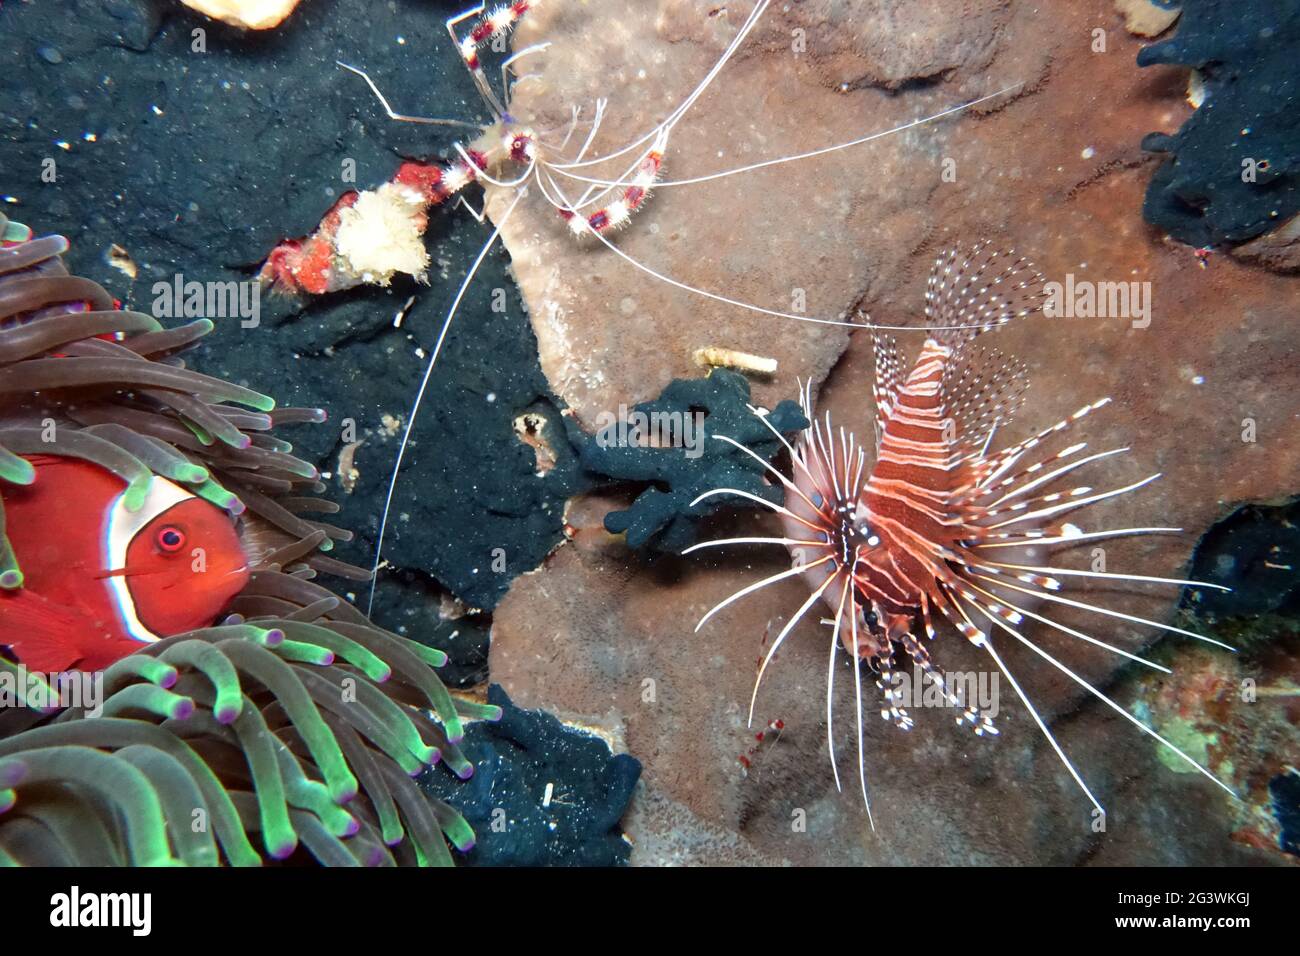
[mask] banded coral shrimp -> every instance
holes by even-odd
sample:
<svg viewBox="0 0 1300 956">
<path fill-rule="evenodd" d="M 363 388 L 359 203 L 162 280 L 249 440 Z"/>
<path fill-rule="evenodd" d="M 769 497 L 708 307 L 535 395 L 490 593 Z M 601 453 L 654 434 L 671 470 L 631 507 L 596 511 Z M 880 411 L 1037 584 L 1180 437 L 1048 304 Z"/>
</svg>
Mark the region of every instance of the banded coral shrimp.
<svg viewBox="0 0 1300 956">
<path fill-rule="evenodd" d="M 549 209 L 554 233 L 570 232 L 586 244 L 654 281 L 711 304 L 768 318 L 834 328 L 873 328 L 871 322 L 816 316 L 789 309 L 772 308 L 677 279 L 610 241 L 608 235 L 647 203 L 651 190 L 701 184 L 830 154 L 913 129 L 1005 96 L 1017 87 L 1007 87 L 890 128 L 842 142 L 681 179 L 664 179 L 660 174 L 675 129 L 737 53 L 769 7 L 771 0 L 758 0 L 692 91 L 646 131 L 593 156 L 593 145 L 609 119 L 609 100 L 598 99 L 590 120 L 584 124 L 579 106 L 571 108 L 568 122 L 542 133 L 516 116 L 514 90 L 526 77 L 511 82 L 511 72 L 523 57 L 544 54 L 547 43 L 534 43 L 512 54 L 501 64 L 503 93 L 492 92 L 481 56 L 483 44 L 508 32 L 537 5 L 517 3 L 486 14 L 480 6 L 450 19 L 447 26 L 494 119 L 479 141 L 455 147 L 460 158 L 445 168 L 400 171 L 392 186 L 407 190 L 412 205 L 420 209 L 446 201 L 474 180 L 482 183 L 489 196 L 485 207 L 492 215 L 495 226 L 464 278 L 439 331 L 405 425 L 380 520 L 373 570 L 379 570 L 399 473 L 421 404 L 451 323 L 480 266 L 530 190 Z M 360 66 L 346 66 L 366 80 L 390 119 L 433 124 L 441 121 L 400 113 Z M 463 34 L 456 28 L 476 15 L 481 18 Z M 580 142 L 567 157 L 563 150 L 580 138 Z M 577 183 L 583 192 L 570 196 L 571 183 Z"/>
</svg>

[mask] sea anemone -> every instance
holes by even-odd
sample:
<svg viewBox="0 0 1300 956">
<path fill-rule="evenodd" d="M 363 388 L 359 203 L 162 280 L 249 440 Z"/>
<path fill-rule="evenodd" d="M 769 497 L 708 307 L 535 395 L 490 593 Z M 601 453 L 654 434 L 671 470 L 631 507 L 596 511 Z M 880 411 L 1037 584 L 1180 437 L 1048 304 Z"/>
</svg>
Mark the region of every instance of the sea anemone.
<svg viewBox="0 0 1300 956">
<path fill-rule="evenodd" d="M 365 572 L 321 554 L 349 533 L 300 514 L 336 512 L 336 505 L 305 495 L 324 491 L 314 467 L 290 455 L 291 446 L 270 434 L 276 424 L 324 420 L 320 409 L 277 409 L 270 397 L 187 369 L 175 356 L 213 328 L 205 319 L 169 331 L 144 314 L 119 310 L 102 286 L 68 275 L 60 257 L 68 245 L 61 236 L 37 239 L 0 215 L 0 237 L 18 244 L 0 250 L 0 480 L 25 485 L 39 479 L 23 454 L 50 453 L 92 461 L 126 481 L 128 498 L 159 474 L 240 517 L 253 574 L 220 625 L 161 639 L 87 679 L 103 679 L 94 699 L 65 704 L 77 678 L 55 685 L 0 656 L 0 688 L 23 705 L 0 712 L 0 863 L 162 864 L 167 863 L 257 865 L 264 859 L 247 835 L 255 832 L 268 859 L 291 859 L 300 844 L 321 864 L 448 863 L 446 839 L 462 852 L 473 846 L 473 831 L 452 807 L 424 795 L 411 779 L 442 760 L 463 780 L 473 769 L 458 749 L 464 718 L 499 719 L 501 709 L 452 697 L 432 669 L 445 664 L 446 654 L 381 629 L 313 580 L 318 571 L 364 580 Z M 0 586 L 22 588 L 22 568 L 5 535 L 0 504 Z"/>
<path fill-rule="evenodd" d="M 372 628 L 298 616 L 292 619 L 231 623 L 166 639 L 109 667 L 103 674 L 102 699 L 89 715 L 86 701 L 47 716 L 48 705 L 70 687 L 50 687 L 8 662 L 0 662 L 25 704 L 0 716 L 0 811 L 0 864 L 83 865 L 261 865 L 252 833 L 269 859 L 288 860 L 301 845 L 324 865 L 449 864 L 452 860 L 442 835 L 462 852 L 474 846 L 474 833 L 455 809 L 423 794 L 412 778 L 443 758 L 458 775 L 468 777 L 472 768 L 447 736 L 463 716 L 496 716 L 496 708 L 451 699 L 430 668 L 446 659 L 438 652 Z M 442 726 L 425 714 L 432 707 Z"/>
</svg>

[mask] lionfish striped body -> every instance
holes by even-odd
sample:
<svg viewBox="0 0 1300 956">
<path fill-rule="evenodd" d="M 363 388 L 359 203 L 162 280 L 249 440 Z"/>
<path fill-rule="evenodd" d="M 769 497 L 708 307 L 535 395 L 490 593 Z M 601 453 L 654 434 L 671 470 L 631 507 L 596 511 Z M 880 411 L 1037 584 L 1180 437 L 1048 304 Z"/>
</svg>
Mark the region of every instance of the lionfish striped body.
<svg viewBox="0 0 1300 956">
<path fill-rule="evenodd" d="M 1045 551 L 1089 540 L 1176 531 L 1171 528 L 1125 528 L 1085 532 L 1062 518 L 1071 511 L 1136 490 L 1159 476 L 1100 493 L 1084 486 L 1060 490 L 1055 483 L 1076 469 L 1128 450 L 1120 449 L 1085 455 L 1082 441 L 1051 453 L 1049 444 L 1075 422 L 1108 403 L 1104 398 L 1020 442 L 992 453 L 993 435 L 1007 426 L 1022 402 L 1025 367 L 970 344 L 977 334 L 1037 310 L 1045 282 L 1027 262 L 980 243 L 964 254 L 954 250 L 937 259 L 926 294 L 927 339 L 907 376 L 892 340 L 876 339 L 876 444 L 872 460 L 851 435 L 814 415 L 809 387 L 800 396 L 810 425 L 789 450 L 794 471 L 788 478 L 756 456 L 787 492 L 782 506 L 724 487 L 700 496 L 739 495 L 776 510 L 783 525 L 784 538 L 747 537 L 705 542 L 688 549 L 754 543 L 782 544 L 791 550 L 793 567 L 730 595 L 701 618 L 700 626 L 729 604 L 774 582 L 801 575 L 812 588 L 807 600 L 789 619 L 761 662 L 750 707 L 750 720 L 764 672 L 789 633 L 820 602 L 831 611 L 832 636 L 827 682 L 827 741 L 838 787 L 832 719 L 833 684 L 838 646 L 873 668 L 884 699 L 880 715 L 905 731 L 914 724 L 894 679 L 894 663 L 900 651 L 959 708 L 958 721 L 982 736 L 998 733 L 990 718 L 960 698 L 928 652 L 940 617 L 990 657 L 1098 812 L 1103 810 L 1008 669 L 999 649 L 1006 640 L 1025 645 L 1224 788 L 1218 779 L 1022 633 L 1027 619 L 1161 671 L 1162 667 L 1037 612 L 1044 604 L 1059 603 L 1225 645 L 1181 629 L 1059 596 L 1063 577 L 1095 577 L 1135 582 L 1218 587 L 1198 582 L 1042 566 Z M 869 815 L 863 747 L 862 668 L 855 662 L 859 779 Z"/>
</svg>

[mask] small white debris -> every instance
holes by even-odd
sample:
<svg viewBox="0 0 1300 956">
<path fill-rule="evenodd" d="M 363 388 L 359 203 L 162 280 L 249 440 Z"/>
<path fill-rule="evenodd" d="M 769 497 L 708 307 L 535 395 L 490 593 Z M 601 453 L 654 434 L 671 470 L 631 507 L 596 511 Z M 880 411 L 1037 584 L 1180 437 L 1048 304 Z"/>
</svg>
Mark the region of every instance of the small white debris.
<svg viewBox="0 0 1300 956">
<path fill-rule="evenodd" d="M 401 328 L 402 323 L 412 307 L 416 300 L 416 296 L 412 295 L 406 301 L 400 309 L 395 313 L 392 324 L 394 328 Z"/>
<path fill-rule="evenodd" d="M 1091 146 L 1087 146 L 1081 152 L 1081 157 L 1086 160 L 1093 158 L 1096 154 L 1096 150 Z"/>
<path fill-rule="evenodd" d="M 114 242 L 105 253 L 105 260 L 107 264 L 121 272 L 133 280 L 138 277 L 138 267 L 125 248 Z"/>
<path fill-rule="evenodd" d="M 696 364 L 704 368 L 725 367 L 760 374 L 769 375 L 775 373 L 779 364 L 776 359 L 759 356 L 722 347 L 707 347 L 694 350 L 693 357 Z"/>
<path fill-rule="evenodd" d="M 348 443 L 342 448 L 338 457 L 338 476 L 344 492 L 348 494 L 352 493 L 360 476 L 359 470 L 355 465 L 355 455 L 363 443 L 364 444 L 364 440 Z"/>
</svg>

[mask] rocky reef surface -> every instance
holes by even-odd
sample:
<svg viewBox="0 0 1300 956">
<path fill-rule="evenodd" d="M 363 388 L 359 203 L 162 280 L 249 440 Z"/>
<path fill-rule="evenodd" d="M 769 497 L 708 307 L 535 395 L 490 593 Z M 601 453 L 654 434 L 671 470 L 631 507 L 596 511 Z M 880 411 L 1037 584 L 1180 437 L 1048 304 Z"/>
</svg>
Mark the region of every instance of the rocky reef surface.
<svg viewBox="0 0 1300 956">
<path fill-rule="evenodd" d="M 1039 318 L 1001 332 L 988 343 L 1029 363 L 1032 387 L 1012 437 L 1049 424 L 1102 395 L 1116 400 L 1079 435 L 1097 449 L 1131 448 L 1096 484 L 1109 488 L 1160 471 L 1157 483 L 1106 507 L 1105 525 L 1174 524 L 1186 534 L 1105 545 L 1107 569 L 1177 577 L 1201 533 L 1241 502 L 1283 502 L 1296 493 L 1296 446 L 1287 438 L 1300 405 L 1291 383 L 1299 333 L 1293 320 L 1294 280 L 1217 255 L 1202 266 L 1192 249 L 1142 221 L 1143 194 L 1162 159 L 1141 149 L 1145 132 L 1178 130 L 1191 116 L 1186 68 L 1135 65 L 1142 42 L 1109 4 L 975 3 L 956 19 L 944 3 L 805 3 L 774 13 L 676 129 L 666 153 L 665 177 L 678 180 L 863 136 L 1018 83 L 1014 92 L 962 115 L 827 156 L 690 186 L 663 188 L 616 241 L 626 253 L 683 283 L 784 311 L 806 289 L 809 314 L 903 324 L 918 320 L 929 260 L 950 242 L 985 236 L 1033 255 L 1050 279 L 1144 283 L 1148 315 Z M 697 634 L 693 622 L 722 597 L 786 566 L 786 555 L 738 549 L 718 558 L 637 565 L 617 541 L 581 537 L 513 587 L 496 613 L 490 670 L 519 703 L 609 723 L 647 765 L 628 828 L 638 842 L 633 862 L 1223 863 L 1284 859 L 1277 844 L 1237 838 L 1239 807 L 1200 778 L 1170 771 L 1152 744 L 1074 685 L 1020 654 L 1011 663 L 1108 809 L 1107 831 L 1092 832 L 1087 805 L 1016 701 L 1007 703 L 996 742 L 957 732 L 943 713 L 925 712 L 907 735 L 872 719 L 866 747 L 878 829 L 871 835 L 856 796 L 836 794 L 825 749 L 825 632 L 803 624 L 770 668 L 752 729 L 744 719 L 761 649 L 803 599 L 802 585 L 785 581 L 727 610 Z M 506 227 L 506 241 L 538 335 L 542 365 L 557 393 L 586 421 L 622 401 L 641 400 L 688 371 L 696 348 L 731 347 L 779 359 L 779 373 L 755 386 L 769 406 L 811 377 L 837 422 L 870 434 L 871 347 L 867 337 L 750 314 L 653 282 L 604 249 L 578 246 L 547 224 L 554 211 L 527 199 Z M 517 43 L 552 41 L 538 79 L 518 88 L 516 110 L 560 122 L 568 103 L 611 98 L 599 143 L 615 146 L 653 123 L 686 95 L 738 28 L 735 12 L 702 17 L 698 5 L 671 1 L 597 10 L 554 4 L 522 27 Z M 1260 698 L 1253 712 L 1287 732 L 1247 734 L 1233 745 L 1276 771 L 1299 756 L 1294 711 L 1286 697 Z M 1044 636 L 1072 667 L 1131 704 L 1141 689 L 1104 654 Z M 1194 649 L 1124 622 L 1063 614 L 1060 619 L 1133 649 L 1156 643 L 1175 666 Z M 1294 670 L 1293 625 L 1280 625 L 1271 663 L 1245 652 L 1224 665 L 1266 683 Z M 1166 620 L 1177 594 L 1093 590 L 1090 596 L 1122 611 Z M 841 774 L 851 765 L 852 678 L 838 680 Z M 953 668 L 980 666 L 967 649 L 944 637 L 936 651 Z M 1260 767 L 1244 793 L 1248 806 L 1267 804 L 1268 772 Z M 785 729 L 750 758 L 756 730 L 779 718 Z M 746 517 L 718 530 L 745 535 L 760 527 Z"/>
</svg>

